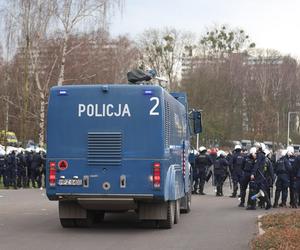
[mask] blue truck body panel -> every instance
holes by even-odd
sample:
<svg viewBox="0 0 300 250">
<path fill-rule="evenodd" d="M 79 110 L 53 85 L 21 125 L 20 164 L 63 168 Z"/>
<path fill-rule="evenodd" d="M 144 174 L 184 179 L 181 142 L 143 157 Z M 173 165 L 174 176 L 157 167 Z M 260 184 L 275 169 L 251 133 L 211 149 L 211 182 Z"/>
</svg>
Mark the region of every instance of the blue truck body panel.
<svg viewBox="0 0 300 250">
<path fill-rule="evenodd" d="M 161 87 L 152 85 L 139 85 L 113 84 L 111 85 L 70 85 L 51 88 L 49 98 L 47 132 L 47 174 L 46 178 L 47 196 L 52 200 L 91 195 L 97 197 L 120 196 L 142 198 L 165 201 L 181 199 L 190 191 L 190 167 L 188 163 L 189 133 L 186 95 L 176 93 L 170 94 Z M 56 167 L 56 186 L 49 186 L 49 165 L 51 161 L 57 163 L 64 159 L 69 165 L 64 171 Z M 58 181 L 62 178 L 69 179 L 77 178 L 81 180 L 88 175 L 88 184 L 85 188 L 81 185 L 59 185 Z M 156 161 L 160 163 L 161 181 L 160 188 L 153 188 L 153 165 Z M 119 184 L 122 176 L 126 177 L 125 187 Z M 104 183 L 109 183 L 109 188 L 104 188 Z"/>
</svg>

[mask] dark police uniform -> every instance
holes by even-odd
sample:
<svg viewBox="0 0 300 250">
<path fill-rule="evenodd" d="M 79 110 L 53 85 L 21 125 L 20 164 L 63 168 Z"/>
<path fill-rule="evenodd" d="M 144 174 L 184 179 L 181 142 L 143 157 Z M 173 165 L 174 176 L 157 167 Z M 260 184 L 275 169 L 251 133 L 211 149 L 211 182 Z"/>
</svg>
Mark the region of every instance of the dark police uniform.
<svg viewBox="0 0 300 250">
<path fill-rule="evenodd" d="M 31 170 L 33 173 L 33 177 L 34 181 L 37 181 L 39 189 L 41 186 L 42 179 L 41 170 L 41 166 L 42 162 L 41 155 L 38 153 L 34 153 L 32 159 L 31 166 Z M 35 187 L 35 183 L 33 183 L 33 187 Z"/>
<path fill-rule="evenodd" d="M 217 191 L 216 192 L 216 196 L 223 196 L 223 184 L 228 173 L 228 170 L 229 164 L 225 157 L 223 155 L 219 155 L 221 156 L 217 157 L 214 163 L 214 178 Z"/>
<path fill-rule="evenodd" d="M 238 149 L 234 151 L 232 159 L 231 168 L 230 167 L 232 179 L 233 185 L 233 192 L 231 196 L 229 196 L 233 198 L 237 196 L 238 186 L 239 184 L 241 187 L 241 183 L 243 178 L 243 172 L 242 168 L 244 161 L 244 156 L 241 151 L 241 149 Z"/>
<path fill-rule="evenodd" d="M 290 206 L 292 207 L 296 207 L 296 204 L 297 206 L 295 199 L 294 201 L 295 195 L 294 191 L 295 187 L 294 179 L 295 175 L 294 177 L 294 171 L 290 171 L 289 174 L 289 182 L 290 180 L 289 187 L 290 202 Z M 289 155 L 291 156 L 286 155 L 286 156 L 290 163 L 292 168 L 293 168 L 294 162 L 296 157 L 293 155 Z"/>
<path fill-rule="evenodd" d="M 10 185 L 11 185 L 16 189 L 17 189 L 17 185 L 18 171 L 18 167 L 17 158 L 14 151 L 12 151 L 8 156 L 7 161 L 8 165 L 9 177 L 9 181 Z"/>
<path fill-rule="evenodd" d="M 26 170 L 26 174 L 27 178 L 26 176 L 27 181 L 26 183 L 26 187 L 30 187 L 29 186 L 31 180 L 33 186 L 34 180 L 34 179 L 31 169 L 32 153 L 27 151 L 25 151 L 25 156 L 23 157 L 25 157 L 24 161 L 25 159 Z"/>
<path fill-rule="evenodd" d="M 18 177 L 17 186 L 25 188 L 26 186 L 27 181 L 26 170 L 26 163 L 25 156 L 23 152 L 22 152 L 17 155 L 18 163 Z"/>
<path fill-rule="evenodd" d="M 4 155 L 2 155 L 4 156 L 0 155 L 0 183 L 3 183 L 4 181 L 4 166 L 5 162 Z"/>
<path fill-rule="evenodd" d="M 293 166 L 292 165 L 293 170 L 294 180 L 293 179 L 294 185 L 294 202 L 295 202 L 293 207 L 296 208 L 297 208 L 300 201 L 300 155 L 298 155 L 295 159 Z"/>
<path fill-rule="evenodd" d="M 209 155 L 204 152 L 200 152 L 200 154 L 196 156 L 195 163 L 195 165 L 197 173 L 197 180 L 195 184 L 196 189 L 199 183 L 199 194 L 203 195 L 206 194 L 202 191 L 204 191 L 204 186 L 206 178 L 207 171 L 208 167 L 212 165 L 212 161 Z"/>
<path fill-rule="evenodd" d="M 32 184 L 32 187 L 35 188 L 36 186 L 36 165 L 37 164 L 33 163 L 34 154 L 35 156 L 36 152 L 30 152 L 27 156 L 26 161 L 29 167 L 28 170 L 29 168 L 29 178 Z"/>
<path fill-rule="evenodd" d="M 255 175 L 255 179 L 254 179 L 256 187 L 256 193 L 260 191 L 261 189 L 262 193 L 263 191 L 264 197 L 260 197 L 260 201 L 261 207 L 264 207 L 264 203 L 266 203 L 266 207 L 264 208 L 268 209 L 272 207 L 271 206 L 270 195 L 268 191 L 269 189 L 269 183 L 266 177 L 265 172 L 268 168 L 271 172 L 271 163 L 268 159 L 263 152 L 259 151 L 257 154 L 257 159 L 256 163 L 254 167 Z"/>
<path fill-rule="evenodd" d="M 272 190 L 275 179 L 273 164 L 271 160 L 267 157 L 266 156 L 265 166 L 264 164 L 263 171 L 262 170 L 264 178 L 265 176 L 266 186 L 266 191 L 268 196 L 271 202 L 271 192 L 273 192 L 273 190 Z"/>
<path fill-rule="evenodd" d="M 241 183 L 241 201 L 239 205 L 240 207 L 244 207 L 245 202 L 246 192 L 248 185 L 251 179 L 251 175 L 253 174 L 254 166 L 256 162 L 256 160 L 251 156 L 253 155 L 249 155 L 247 156 L 246 156 L 242 167 L 243 173 L 243 175 Z M 248 201 L 248 206 L 251 202 L 250 199 L 250 194 L 249 192 Z"/>
<path fill-rule="evenodd" d="M 259 190 L 261 190 L 265 192 L 264 178 L 262 174 L 262 169 L 265 163 L 265 154 L 263 153 L 261 148 L 259 148 L 256 154 L 256 158 L 254 161 L 254 165 L 251 170 L 249 174 L 248 179 L 250 178 L 249 185 L 249 191 L 247 209 L 250 210 L 255 210 L 256 208 L 256 199 L 251 199 L 251 197 L 255 195 Z M 268 208 L 270 208 L 271 207 L 269 199 L 268 200 Z M 251 176 L 254 176 L 254 179 L 251 180 Z"/>
<path fill-rule="evenodd" d="M 278 203 L 280 195 L 280 192 L 282 195 L 282 202 L 279 206 L 286 206 L 286 204 L 288 193 L 288 189 L 290 182 L 290 172 L 292 171 L 292 167 L 287 157 L 283 156 L 276 162 L 275 166 L 274 171 L 277 176 L 276 187 L 274 204 L 273 206 L 274 208 L 278 207 Z"/>
<path fill-rule="evenodd" d="M 6 155 L 5 157 L 4 155 L 4 160 L 3 175 L 3 181 L 4 187 L 8 189 L 10 185 L 10 169 L 8 163 L 8 155 Z"/>
<path fill-rule="evenodd" d="M 188 158 L 188 160 L 192 168 L 193 177 L 193 181 L 194 185 L 193 184 L 193 189 L 192 193 L 195 194 L 197 190 L 196 189 L 196 183 L 198 178 L 198 174 L 197 170 L 195 166 L 195 160 L 196 156 L 195 156 L 194 152 L 190 152 Z"/>
<path fill-rule="evenodd" d="M 46 154 L 47 153 L 43 152 L 41 154 L 41 165 L 42 163 L 41 172 L 41 176 L 43 176 L 44 180 L 44 185 L 46 185 Z M 42 186 L 42 183 L 41 184 Z"/>
</svg>

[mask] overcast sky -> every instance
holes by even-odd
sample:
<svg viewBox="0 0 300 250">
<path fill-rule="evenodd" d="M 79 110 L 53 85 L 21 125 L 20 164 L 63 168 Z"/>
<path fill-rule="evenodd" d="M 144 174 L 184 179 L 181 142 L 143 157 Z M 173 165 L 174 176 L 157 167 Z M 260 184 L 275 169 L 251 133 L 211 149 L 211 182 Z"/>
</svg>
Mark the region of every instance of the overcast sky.
<svg viewBox="0 0 300 250">
<path fill-rule="evenodd" d="M 198 35 L 204 32 L 206 28 L 216 24 L 226 24 L 232 27 L 237 27 L 245 30 L 256 44 L 258 48 L 268 48 L 275 49 L 284 54 L 289 54 L 296 56 L 300 59 L 300 0 L 147 0 L 125 0 L 125 4 L 122 16 L 117 13 L 111 20 L 111 31 L 113 35 L 128 34 L 133 38 L 138 34 L 149 28 L 161 28 L 167 26 L 182 30 L 191 31 Z"/>
</svg>

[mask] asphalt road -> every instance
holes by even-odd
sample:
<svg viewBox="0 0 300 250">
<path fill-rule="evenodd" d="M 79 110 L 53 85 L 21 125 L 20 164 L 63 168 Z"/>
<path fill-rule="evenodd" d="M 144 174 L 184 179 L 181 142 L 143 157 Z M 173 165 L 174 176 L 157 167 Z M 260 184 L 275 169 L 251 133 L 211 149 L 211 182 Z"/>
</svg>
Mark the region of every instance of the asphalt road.
<svg viewBox="0 0 300 250">
<path fill-rule="evenodd" d="M 104 221 L 89 228 L 62 229 L 58 219 L 57 202 L 49 201 L 45 195 L 45 191 L 35 189 L 17 190 L 0 190 L 0 250 L 33 250 L 37 249 L 62 250 L 90 249 L 113 250 L 119 249 L 124 250 L 168 249 L 223 250 L 235 250 L 249 249 L 249 242 L 257 232 L 257 216 L 265 213 L 265 210 L 248 211 L 237 207 L 238 200 L 227 197 L 214 197 L 212 187 L 206 187 L 207 196 L 193 195 L 191 214 L 182 214 L 179 223 L 170 230 L 156 229 L 153 223 L 142 223 L 137 220 L 137 216 L 133 213 L 117 214 L 107 214 Z M 230 195 L 228 189 L 226 195 Z"/>
</svg>

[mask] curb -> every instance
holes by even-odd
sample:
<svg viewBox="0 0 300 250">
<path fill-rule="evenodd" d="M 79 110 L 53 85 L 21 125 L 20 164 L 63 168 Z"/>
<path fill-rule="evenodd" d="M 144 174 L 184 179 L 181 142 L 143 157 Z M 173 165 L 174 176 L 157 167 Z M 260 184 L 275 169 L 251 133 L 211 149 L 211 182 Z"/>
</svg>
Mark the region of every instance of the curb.
<svg viewBox="0 0 300 250">
<path fill-rule="evenodd" d="M 264 216 L 262 215 L 258 215 L 258 227 L 259 235 L 263 235 L 265 232 L 262 228 L 262 224 L 259 220 Z"/>
</svg>

